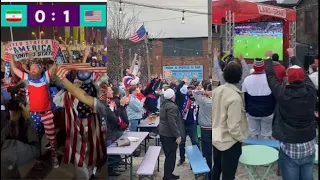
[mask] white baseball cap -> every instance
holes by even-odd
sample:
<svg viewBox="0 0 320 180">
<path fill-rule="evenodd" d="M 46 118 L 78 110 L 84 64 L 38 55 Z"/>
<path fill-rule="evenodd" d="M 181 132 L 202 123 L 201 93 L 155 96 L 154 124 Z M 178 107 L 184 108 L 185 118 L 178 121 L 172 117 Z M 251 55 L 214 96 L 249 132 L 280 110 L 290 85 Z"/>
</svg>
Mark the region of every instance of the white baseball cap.
<svg viewBox="0 0 320 180">
<path fill-rule="evenodd" d="M 173 91 L 170 87 L 169 89 L 165 90 L 163 94 L 165 99 L 169 99 L 173 98 L 175 94 L 174 89 Z"/>
</svg>

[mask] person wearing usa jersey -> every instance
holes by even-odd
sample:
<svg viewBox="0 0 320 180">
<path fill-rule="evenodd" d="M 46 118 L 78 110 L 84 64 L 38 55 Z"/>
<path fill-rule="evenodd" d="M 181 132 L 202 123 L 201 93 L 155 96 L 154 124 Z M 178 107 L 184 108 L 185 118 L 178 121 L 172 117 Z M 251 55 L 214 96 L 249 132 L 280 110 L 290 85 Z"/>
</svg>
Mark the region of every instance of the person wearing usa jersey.
<svg viewBox="0 0 320 180">
<path fill-rule="evenodd" d="M 51 150 L 52 160 L 52 164 L 54 168 L 59 168 L 59 163 L 57 158 L 56 141 L 55 132 L 55 128 L 50 98 L 49 87 L 51 76 L 54 72 L 56 66 L 54 65 L 47 71 L 42 72 L 42 67 L 38 61 L 34 61 L 30 55 L 29 58 L 31 60 L 29 74 L 22 71 L 16 67 L 13 57 L 11 60 L 11 68 L 15 75 L 19 77 L 22 80 L 28 81 L 28 86 L 26 87 L 27 95 L 27 99 L 30 105 L 30 117 L 36 129 L 39 140 L 45 134 L 48 140 L 50 145 L 45 147 Z M 41 163 L 37 160 L 36 168 L 42 169 Z"/>
<path fill-rule="evenodd" d="M 126 91 L 131 87 L 129 86 L 135 86 L 139 84 L 139 79 L 140 81 L 139 77 L 132 74 L 131 73 L 129 69 L 126 69 L 123 74 L 124 74 L 123 83 L 125 87 Z"/>
</svg>

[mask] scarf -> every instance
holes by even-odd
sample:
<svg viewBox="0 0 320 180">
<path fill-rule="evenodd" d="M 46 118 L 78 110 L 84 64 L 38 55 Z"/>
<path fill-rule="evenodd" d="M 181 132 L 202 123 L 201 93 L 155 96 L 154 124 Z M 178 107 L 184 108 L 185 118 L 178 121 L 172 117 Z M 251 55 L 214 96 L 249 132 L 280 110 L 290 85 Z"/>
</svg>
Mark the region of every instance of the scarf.
<svg viewBox="0 0 320 180">
<path fill-rule="evenodd" d="M 194 98 L 187 95 L 186 94 L 185 99 L 183 106 L 183 109 L 182 116 L 184 120 L 186 120 L 190 109 L 194 110 L 193 111 L 193 115 L 194 121 L 196 121 L 198 110 L 198 106 L 195 101 Z"/>
</svg>

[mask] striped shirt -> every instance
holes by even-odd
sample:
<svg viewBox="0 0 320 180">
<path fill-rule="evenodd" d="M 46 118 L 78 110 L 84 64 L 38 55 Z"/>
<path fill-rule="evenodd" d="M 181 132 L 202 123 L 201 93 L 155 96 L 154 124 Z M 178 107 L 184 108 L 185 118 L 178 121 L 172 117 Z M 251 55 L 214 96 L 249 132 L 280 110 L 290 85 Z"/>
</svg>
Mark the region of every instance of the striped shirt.
<svg viewBox="0 0 320 180">
<path fill-rule="evenodd" d="M 315 141 L 313 140 L 308 142 L 302 143 L 298 143 L 292 144 L 288 143 L 280 142 L 280 147 L 286 155 L 293 159 L 299 159 L 310 156 L 314 154 L 316 150 L 315 147 Z"/>
</svg>

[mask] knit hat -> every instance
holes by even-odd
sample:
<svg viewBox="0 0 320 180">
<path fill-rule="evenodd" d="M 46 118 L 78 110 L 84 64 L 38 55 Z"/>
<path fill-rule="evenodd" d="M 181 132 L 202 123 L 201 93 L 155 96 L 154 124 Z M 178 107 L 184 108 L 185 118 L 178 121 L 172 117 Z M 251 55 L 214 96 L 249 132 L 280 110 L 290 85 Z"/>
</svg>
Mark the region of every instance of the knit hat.
<svg viewBox="0 0 320 180">
<path fill-rule="evenodd" d="M 254 71 L 255 72 L 260 72 L 264 71 L 265 67 L 264 66 L 264 62 L 261 58 L 258 58 L 254 59 L 253 67 Z"/>
<path fill-rule="evenodd" d="M 165 99 L 169 99 L 173 98 L 175 94 L 174 89 L 173 91 L 170 87 L 169 89 L 165 90 L 163 94 L 163 95 Z"/>
<path fill-rule="evenodd" d="M 287 69 L 287 74 L 289 83 L 301 82 L 304 81 L 305 77 L 305 74 L 304 69 L 299 66 L 295 65 L 292 66 Z"/>
</svg>

